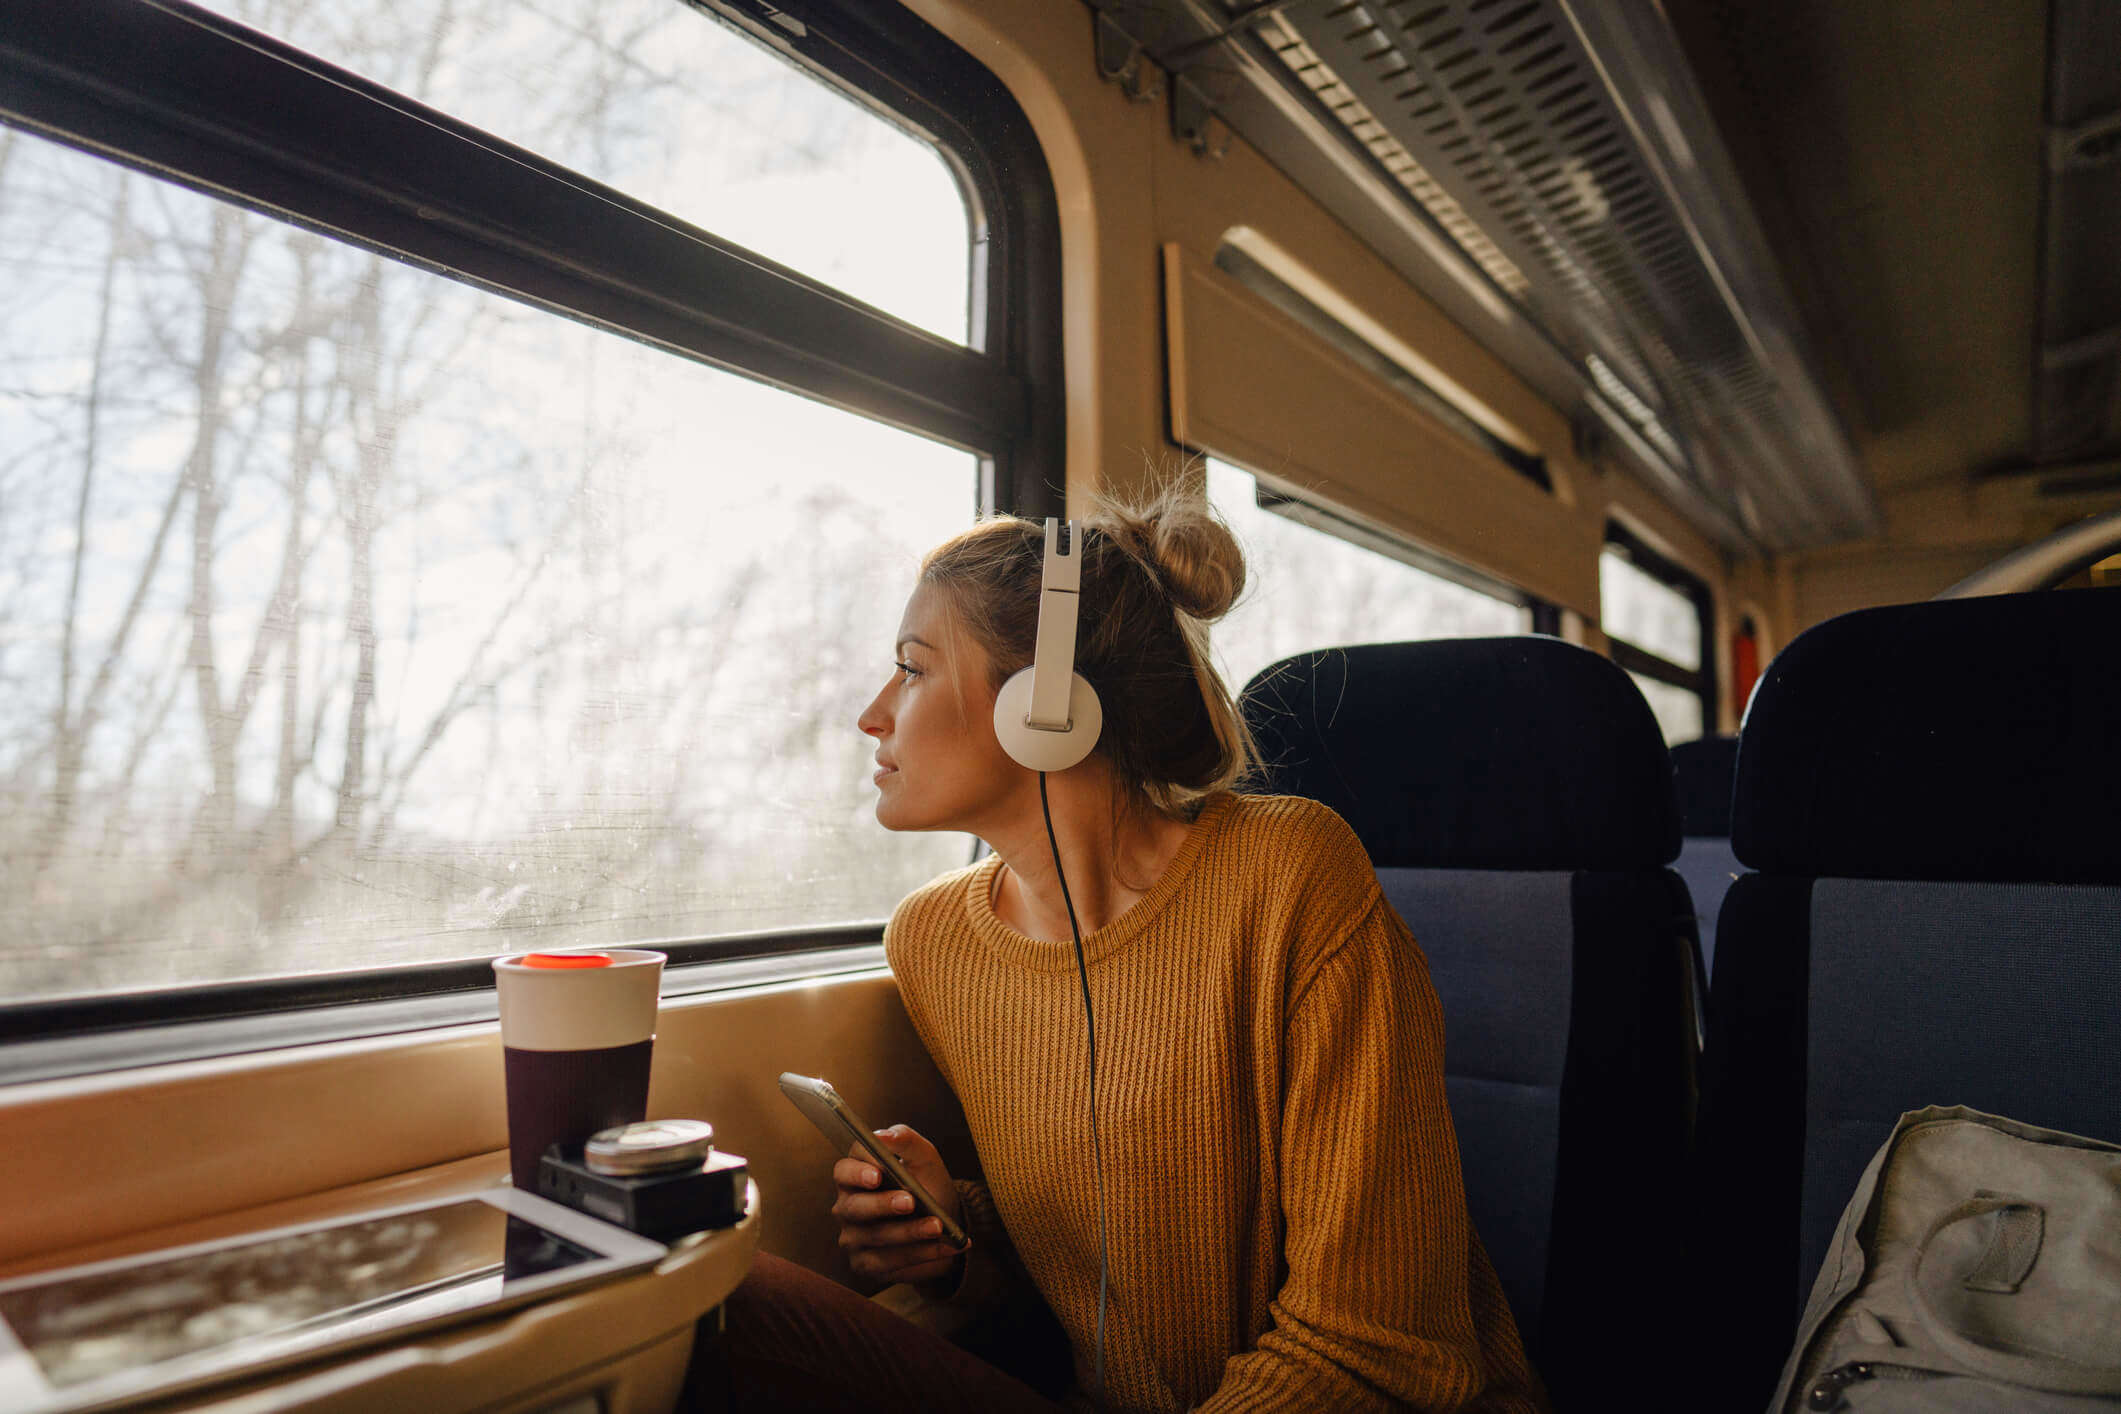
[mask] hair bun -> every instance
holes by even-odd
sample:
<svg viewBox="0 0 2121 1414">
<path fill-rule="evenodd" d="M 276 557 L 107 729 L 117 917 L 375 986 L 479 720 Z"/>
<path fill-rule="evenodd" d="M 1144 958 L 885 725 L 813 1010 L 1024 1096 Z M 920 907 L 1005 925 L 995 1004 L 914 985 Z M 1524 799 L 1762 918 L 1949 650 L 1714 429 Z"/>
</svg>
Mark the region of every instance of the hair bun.
<svg viewBox="0 0 2121 1414">
<path fill-rule="evenodd" d="M 1246 571 L 1243 553 L 1233 534 L 1202 497 L 1188 496 L 1176 484 L 1164 486 L 1145 502 L 1132 505 L 1107 499 L 1091 521 L 1124 543 L 1151 569 L 1175 608 L 1203 622 L 1213 622 L 1227 613 L 1244 590 Z"/>
<path fill-rule="evenodd" d="M 1198 501 L 1179 508 L 1168 509 L 1153 520 L 1153 556 L 1160 575 L 1177 608 L 1197 618 L 1211 622 L 1225 616 L 1245 588 L 1245 566 L 1241 550 L 1230 530 Z"/>
</svg>

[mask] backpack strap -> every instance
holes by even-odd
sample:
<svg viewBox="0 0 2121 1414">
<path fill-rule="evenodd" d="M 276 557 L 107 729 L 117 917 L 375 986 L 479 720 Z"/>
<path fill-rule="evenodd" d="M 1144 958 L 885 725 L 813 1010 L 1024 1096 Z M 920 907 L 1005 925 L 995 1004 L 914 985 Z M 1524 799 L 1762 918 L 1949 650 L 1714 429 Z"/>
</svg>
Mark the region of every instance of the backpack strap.
<svg viewBox="0 0 2121 1414">
<path fill-rule="evenodd" d="M 1938 1237 L 1952 1227 L 1990 1214 L 2002 1214 L 1988 1244 L 1972 1271 L 1957 1275 L 1958 1282 L 1980 1292 L 2017 1292 L 2039 1252 L 2045 1209 L 2024 1199 L 1986 1193 L 1965 1201 L 1941 1215 L 1929 1228 L 1907 1272 L 1909 1303 L 1932 1341 L 1970 1371 L 2007 1384 L 2057 1393 L 2121 1396 L 2121 1365 L 2089 1366 L 2054 1355 L 2040 1355 L 2000 1349 L 1969 1336 L 1937 1308 L 1930 1285 L 1923 1281 L 1924 1266 Z"/>
</svg>

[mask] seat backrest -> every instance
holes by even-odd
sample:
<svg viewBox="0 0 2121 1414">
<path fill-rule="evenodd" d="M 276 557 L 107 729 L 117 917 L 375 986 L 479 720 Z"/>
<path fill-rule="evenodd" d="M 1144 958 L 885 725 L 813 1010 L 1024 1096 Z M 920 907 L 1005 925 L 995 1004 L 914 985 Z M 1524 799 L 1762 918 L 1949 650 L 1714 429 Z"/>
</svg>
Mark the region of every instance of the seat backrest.
<svg viewBox="0 0 2121 1414">
<path fill-rule="evenodd" d="M 1728 1390 L 1730 1406 L 1765 1403 L 1801 1304 L 1863 1165 L 1904 1110 L 1953 1103 L 2094 1137 L 2121 1140 L 2121 816 L 2121 590 L 2093 590 L 1927 603 L 1861 611 L 1812 628 L 1775 660 L 1749 711 L 1738 761 L 1732 840 L 1739 859 L 1758 871 L 1734 884 L 1723 907 L 1704 1068 L 1697 1191 L 1713 1205 L 1700 1214 L 1696 1272 L 1719 1285 L 1717 1330 L 1752 1334 L 1757 1348 L 1718 1359 L 1742 1387 Z"/>
<path fill-rule="evenodd" d="M 1675 868 L 1687 885 L 1696 911 L 1704 969 L 1713 970 L 1716 920 L 1723 898 L 1740 868 L 1730 842 L 1731 805 L 1738 741 L 1735 735 L 1709 736 L 1670 748 L 1684 836 Z"/>
<path fill-rule="evenodd" d="M 1684 1005 L 1692 946 L 1684 886 L 1665 866 L 1680 842 L 1669 764 L 1655 721 L 1630 679 L 1608 660 L 1554 639 L 1527 637 L 1361 646 L 1305 655 L 1270 666 L 1245 691 L 1245 714 L 1261 745 L 1270 789 L 1316 797 L 1340 812 L 1364 842 L 1384 888 L 1422 947 L 1445 1012 L 1447 1084 L 1471 1214 L 1559 1407 L 1609 1389 L 1635 1365 L 1643 1314 L 1670 1295 L 1674 1272 L 1658 1243 L 1673 1209 L 1660 1205 L 1661 1185 L 1680 1181 L 1694 1022 Z"/>
</svg>

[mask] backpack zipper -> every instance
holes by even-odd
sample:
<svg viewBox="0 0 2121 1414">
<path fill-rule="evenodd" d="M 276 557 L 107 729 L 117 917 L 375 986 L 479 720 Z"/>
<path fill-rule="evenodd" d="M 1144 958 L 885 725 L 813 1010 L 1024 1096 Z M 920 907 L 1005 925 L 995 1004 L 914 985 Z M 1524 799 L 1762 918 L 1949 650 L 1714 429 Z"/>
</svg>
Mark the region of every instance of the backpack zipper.
<svg viewBox="0 0 2121 1414">
<path fill-rule="evenodd" d="M 1874 1378 L 1909 1380 L 1922 1380 L 1940 1377 L 1938 1372 L 1899 1365 L 1872 1361 L 1859 1361 L 1849 1363 L 1824 1373 L 1815 1380 L 1807 1392 L 1805 1408 L 1815 1411 L 1831 1411 L 1843 1408 L 1845 1392 L 1851 1385 Z"/>
</svg>

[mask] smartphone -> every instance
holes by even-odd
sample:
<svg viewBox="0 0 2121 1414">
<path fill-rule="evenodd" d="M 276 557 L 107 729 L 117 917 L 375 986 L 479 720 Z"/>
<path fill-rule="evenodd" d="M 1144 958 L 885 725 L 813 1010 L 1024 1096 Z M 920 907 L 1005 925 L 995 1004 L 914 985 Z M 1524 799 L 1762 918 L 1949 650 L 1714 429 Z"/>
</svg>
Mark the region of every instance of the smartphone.
<svg viewBox="0 0 2121 1414">
<path fill-rule="evenodd" d="M 778 1079 L 782 1091 L 834 1146 L 837 1154 L 845 1157 L 856 1144 L 866 1151 L 889 1180 L 913 1196 L 918 1209 L 939 1220 L 944 1236 L 952 1246 L 962 1249 L 970 1242 L 963 1230 L 936 1199 L 918 1183 L 902 1162 L 877 1139 L 872 1127 L 851 1111 L 831 1084 L 821 1079 L 784 1072 Z"/>
</svg>

